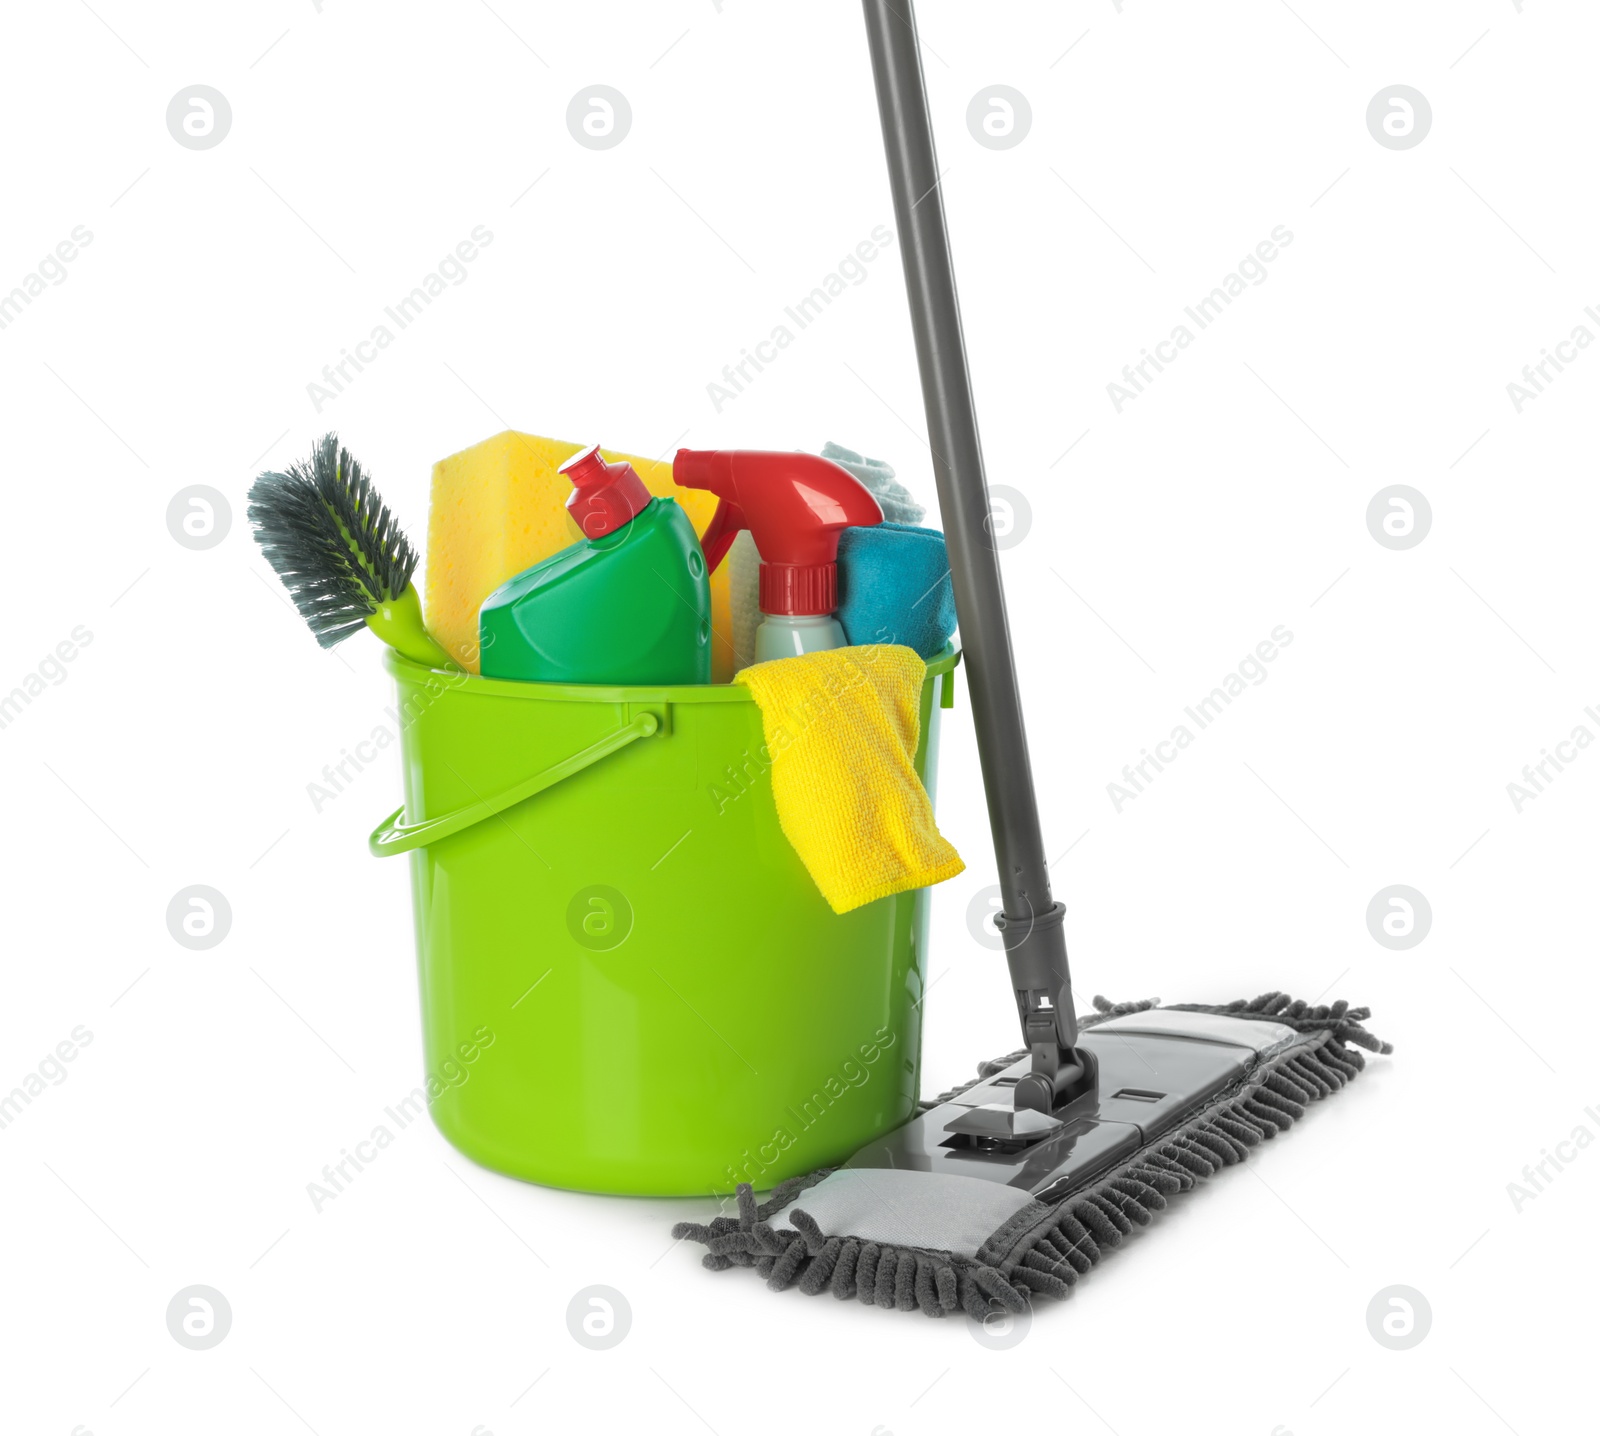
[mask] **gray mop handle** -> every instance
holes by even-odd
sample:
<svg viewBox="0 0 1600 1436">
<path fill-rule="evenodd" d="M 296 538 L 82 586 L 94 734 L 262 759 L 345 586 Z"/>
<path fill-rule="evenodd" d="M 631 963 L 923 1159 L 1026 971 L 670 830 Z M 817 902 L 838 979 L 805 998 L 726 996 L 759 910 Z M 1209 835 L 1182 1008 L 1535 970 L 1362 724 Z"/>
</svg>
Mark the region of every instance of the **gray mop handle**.
<svg viewBox="0 0 1600 1436">
<path fill-rule="evenodd" d="M 979 755 L 999 871 L 1004 939 L 1026 1034 L 1029 1011 L 1053 1008 L 1060 1046 L 1071 1050 L 1077 1039 L 1060 908 L 1052 897 L 1028 750 L 968 369 L 933 138 L 911 0 L 863 0 L 938 494 L 949 558 Z"/>
</svg>

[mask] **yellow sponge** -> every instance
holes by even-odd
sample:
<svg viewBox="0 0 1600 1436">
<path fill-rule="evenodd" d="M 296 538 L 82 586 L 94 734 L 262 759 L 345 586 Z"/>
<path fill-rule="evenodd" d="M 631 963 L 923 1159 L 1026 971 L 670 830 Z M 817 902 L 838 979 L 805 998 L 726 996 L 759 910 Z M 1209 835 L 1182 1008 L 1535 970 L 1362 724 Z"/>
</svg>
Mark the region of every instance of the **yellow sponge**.
<svg viewBox="0 0 1600 1436">
<path fill-rule="evenodd" d="M 582 538 L 563 505 L 573 488 L 557 468 L 585 446 L 508 430 L 436 463 L 433 470 L 425 583 L 426 624 L 435 638 L 470 671 L 478 672 L 478 613 L 483 600 L 506 580 Z M 698 535 L 704 533 L 719 500 L 708 492 L 675 487 L 670 460 L 654 461 L 602 449 L 607 462 L 629 462 L 653 495 L 674 498 L 684 509 Z M 731 681 L 733 660 L 727 567 L 723 566 L 712 576 L 713 682 Z"/>
</svg>

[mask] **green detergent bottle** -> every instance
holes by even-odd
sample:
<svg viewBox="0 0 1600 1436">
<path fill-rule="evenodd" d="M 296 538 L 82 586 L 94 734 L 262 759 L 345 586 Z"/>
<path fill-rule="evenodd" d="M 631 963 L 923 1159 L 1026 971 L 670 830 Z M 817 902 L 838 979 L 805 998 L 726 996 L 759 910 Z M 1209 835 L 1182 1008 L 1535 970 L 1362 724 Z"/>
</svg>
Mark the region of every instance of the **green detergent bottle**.
<svg viewBox="0 0 1600 1436">
<path fill-rule="evenodd" d="M 566 506 L 586 538 L 508 580 L 482 603 L 479 618 L 481 672 L 485 677 L 571 684 L 662 685 L 709 684 L 711 675 L 711 604 L 707 566 L 692 524 L 674 499 L 653 497 L 629 464 L 606 464 L 595 445 L 572 458 L 559 469 L 575 486 Z"/>
</svg>

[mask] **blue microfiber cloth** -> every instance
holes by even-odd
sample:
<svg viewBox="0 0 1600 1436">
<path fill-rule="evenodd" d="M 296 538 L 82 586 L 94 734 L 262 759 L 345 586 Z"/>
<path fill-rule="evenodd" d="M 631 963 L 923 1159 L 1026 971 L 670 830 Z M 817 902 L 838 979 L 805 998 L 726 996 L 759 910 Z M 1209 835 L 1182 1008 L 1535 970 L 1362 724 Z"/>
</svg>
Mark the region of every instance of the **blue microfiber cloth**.
<svg viewBox="0 0 1600 1436">
<path fill-rule="evenodd" d="M 897 644 L 912 648 L 924 660 L 939 652 L 956 628 L 956 612 L 944 536 L 936 530 L 900 523 L 885 522 L 875 526 L 847 527 L 839 532 L 837 559 L 839 601 L 836 614 L 850 644 Z"/>
</svg>

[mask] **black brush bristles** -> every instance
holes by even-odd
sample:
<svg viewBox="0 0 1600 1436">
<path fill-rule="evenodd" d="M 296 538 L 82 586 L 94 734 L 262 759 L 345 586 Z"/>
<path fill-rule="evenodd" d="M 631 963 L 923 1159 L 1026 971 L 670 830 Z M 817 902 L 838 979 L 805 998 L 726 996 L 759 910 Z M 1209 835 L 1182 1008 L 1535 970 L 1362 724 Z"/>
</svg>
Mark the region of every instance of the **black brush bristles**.
<svg viewBox="0 0 1600 1436">
<path fill-rule="evenodd" d="M 321 646 L 328 649 L 362 627 L 380 603 L 396 600 L 409 586 L 419 556 L 359 465 L 330 432 L 314 448 L 309 463 L 295 463 L 285 472 L 262 472 L 249 491 L 248 516 L 259 544 Z"/>
</svg>

